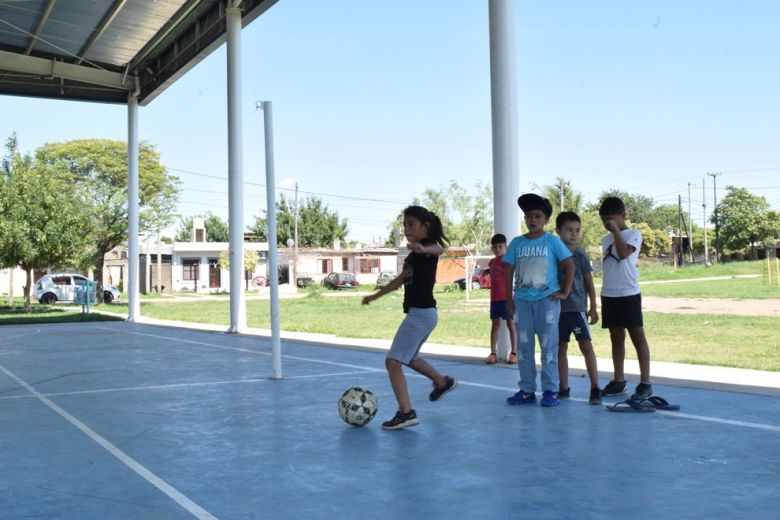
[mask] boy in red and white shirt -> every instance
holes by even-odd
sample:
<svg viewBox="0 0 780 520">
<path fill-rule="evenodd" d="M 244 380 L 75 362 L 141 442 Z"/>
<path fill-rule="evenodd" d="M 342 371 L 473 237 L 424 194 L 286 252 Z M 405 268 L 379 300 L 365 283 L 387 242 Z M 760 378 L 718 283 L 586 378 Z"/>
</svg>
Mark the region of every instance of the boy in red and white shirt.
<svg viewBox="0 0 780 520">
<path fill-rule="evenodd" d="M 505 235 L 498 233 L 491 238 L 491 248 L 495 256 L 489 263 L 491 300 L 490 305 L 490 316 L 492 323 L 491 327 L 490 344 L 491 352 L 486 360 L 487 365 L 497 363 L 497 341 L 502 319 L 506 322 L 510 338 L 511 350 L 506 361 L 509 364 L 517 364 L 516 349 L 516 331 L 513 316 L 508 313 L 505 279 L 506 264 L 501 260 L 507 248 L 507 243 Z"/>
</svg>

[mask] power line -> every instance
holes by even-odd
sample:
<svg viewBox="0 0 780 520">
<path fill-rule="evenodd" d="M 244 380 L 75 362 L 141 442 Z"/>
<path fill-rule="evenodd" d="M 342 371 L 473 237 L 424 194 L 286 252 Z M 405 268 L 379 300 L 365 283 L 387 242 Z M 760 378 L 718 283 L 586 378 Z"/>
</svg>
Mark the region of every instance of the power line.
<svg viewBox="0 0 780 520">
<path fill-rule="evenodd" d="M 404 202 L 393 200 L 352 196 L 313 191 L 299 190 L 300 193 L 325 197 L 329 197 L 338 199 L 385 203 L 397 205 L 407 205 L 408 201 Z M 228 181 L 227 177 L 181 169 L 166 166 L 166 169 L 177 172 L 225 181 Z M 247 181 L 242 183 L 246 185 L 266 188 L 265 184 Z M 280 191 L 295 192 L 294 188 L 289 188 L 277 187 L 276 190 Z"/>
</svg>

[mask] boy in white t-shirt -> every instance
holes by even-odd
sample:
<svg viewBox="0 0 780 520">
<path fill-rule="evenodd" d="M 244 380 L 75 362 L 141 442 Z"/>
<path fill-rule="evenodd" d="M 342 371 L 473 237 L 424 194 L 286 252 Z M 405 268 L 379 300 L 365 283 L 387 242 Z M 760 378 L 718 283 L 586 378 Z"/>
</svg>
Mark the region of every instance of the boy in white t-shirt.
<svg viewBox="0 0 780 520">
<path fill-rule="evenodd" d="M 625 225 L 626 213 L 623 201 L 617 197 L 607 197 L 600 206 L 599 213 L 604 226 L 610 232 L 601 240 L 603 282 L 601 290 L 602 320 L 602 328 L 609 328 L 614 369 L 614 379 L 608 383 L 602 391 L 602 395 L 607 396 L 626 395 L 626 384 L 624 372 L 625 346 L 625 337 L 627 329 L 637 353 L 640 370 L 640 382 L 631 398 L 637 400 L 645 399 L 652 396 L 652 386 L 650 380 L 650 352 L 644 331 L 637 263 L 642 241 L 641 233 L 635 229 L 630 229 Z"/>
</svg>

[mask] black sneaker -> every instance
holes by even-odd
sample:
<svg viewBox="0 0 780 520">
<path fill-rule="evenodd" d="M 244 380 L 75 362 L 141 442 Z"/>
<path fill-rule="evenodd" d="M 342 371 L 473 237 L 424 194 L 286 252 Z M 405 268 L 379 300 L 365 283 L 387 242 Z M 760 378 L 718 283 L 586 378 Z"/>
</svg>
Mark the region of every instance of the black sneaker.
<svg viewBox="0 0 780 520">
<path fill-rule="evenodd" d="M 618 381 L 612 380 L 606 385 L 602 391 L 602 395 L 606 397 L 611 396 L 620 396 L 626 394 L 626 381 Z"/>
<path fill-rule="evenodd" d="M 390 430 L 395 430 L 417 425 L 419 422 L 417 418 L 416 412 L 413 408 L 409 413 L 403 413 L 399 411 L 396 414 L 391 420 L 385 421 L 382 425 L 383 429 Z"/>
<path fill-rule="evenodd" d="M 641 382 L 637 386 L 633 395 L 632 393 L 631 399 L 638 400 L 636 401 L 647 399 L 653 395 L 652 386 L 650 383 Z"/>
<path fill-rule="evenodd" d="M 590 389 L 589 404 L 594 405 L 602 405 L 601 391 L 598 387 L 594 387 Z"/>
<path fill-rule="evenodd" d="M 561 386 L 559 389 L 558 395 L 559 399 L 566 399 L 570 398 L 571 391 L 570 387 L 565 389 Z"/>
<path fill-rule="evenodd" d="M 453 378 L 446 375 L 447 383 L 441 387 L 434 387 L 429 396 L 430 401 L 436 401 L 444 395 L 452 390 L 457 386 L 457 381 Z"/>
</svg>

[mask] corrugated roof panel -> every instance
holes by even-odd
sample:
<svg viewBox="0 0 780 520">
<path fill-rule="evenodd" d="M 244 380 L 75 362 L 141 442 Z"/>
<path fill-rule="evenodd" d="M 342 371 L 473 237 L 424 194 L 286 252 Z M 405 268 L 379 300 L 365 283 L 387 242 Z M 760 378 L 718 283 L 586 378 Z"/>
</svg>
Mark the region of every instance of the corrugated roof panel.
<svg viewBox="0 0 780 520">
<path fill-rule="evenodd" d="M 14 47 L 24 49 L 30 38 L 26 33 L 14 28 L 13 25 L 28 33 L 32 33 L 34 29 L 38 14 L 45 6 L 46 0 L 31 0 L 28 2 L 21 2 L 5 3 L 0 0 L 0 20 L 4 21 L 0 23 L 0 42 L 5 46 Z"/>
<path fill-rule="evenodd" d="M 0 94 L 24 95 L 121 103 L 126 103 L 128 89 L 134 85 L 140 86 L 139 101 L 142 105 L 150 102 L 183 74 L 225 41 L 225 0 L 125 0 L 49 0 L 0 0 Z M 242 0 L 243 26 L 249 23 L 275 4 L 277 0 Z M 31 41 L 35 41 L 29 56 L 25 57 L 25 51 Z M 39 40 L 30 40 L 40 24 Z M 48 62 L 53 59 L 64 63 L 55 66 Z"/>
<path fill-rule="evenodd" d="M 87 53 L 86 58 L 91 61 L 109 63 L 120 66 L 126 65 L 186 2 L 186 0 L 130 0 L 125 4 L 97 42 Z"/>
<path fill-rule="evenodd" d="M 77 55 L 105 13 L 111 7 L 111 2 L 104 0 L 58 0 L 51 12 L 44 26 L 40 36 L 43 42 L 36 42 L 32 53 L 41 52 L 71 58 Z M 53 43 L 53 46 L 44 42 Z"/>
</svg>

